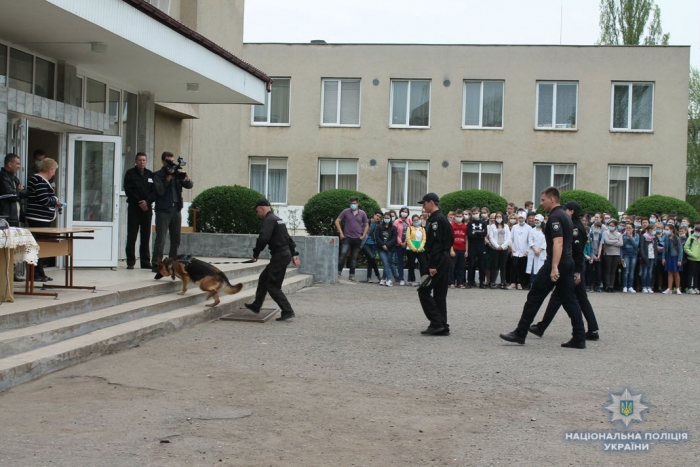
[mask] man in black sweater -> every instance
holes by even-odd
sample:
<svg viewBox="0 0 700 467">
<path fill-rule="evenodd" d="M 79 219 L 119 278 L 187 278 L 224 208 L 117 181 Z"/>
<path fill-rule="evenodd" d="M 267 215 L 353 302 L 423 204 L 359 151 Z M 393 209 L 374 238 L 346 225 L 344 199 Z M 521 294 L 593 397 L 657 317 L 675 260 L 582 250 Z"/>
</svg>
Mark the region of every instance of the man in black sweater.
<svg viewBox="0 0 700 467">
<path fill-rule="evenodd" d="M 140 268 L 145 269 L 151 269 L 150 254 L 150 239 L 152 215 L 152 204 L 155 200 L 155 191 L 153 179 L 153 172 L 146 168 L 147 160 L 146 153 L 138 152 L 135 157 L 135 167 L 126 171 L 123 185 L 128 204 L 127 219 L 127 238 L 126 247 L 127 269 L 134 269 L 136 259 L 135 252 L 136 240 L 140 229 L 141 234 L 139 254 L 140 258 Z"/>
<path fill-rule="evenodd" d="M 474 216 L 471 221 L 467 224 L 468 258 L 469 263 L 468 272 L 467 288 L 475 287 L 475 270 L 478 261 L 479 273 L 479 288 L 486 288 L 485 283 L 485 275 L 486 269 L 485 265 L 486 253 L 485 239 L 488 233 L 488 225 L 486 221 Z"/>
<path fill-rule="evenodd" d="M 20 159 L 16 154 L 8 153 L 4 160 L 4 167 L 0 169 L 0 217 L 6 218 L 8 224 L 12 227 L 19 227 L 21 213 L 21 209 L 19 199 L 27 197 L 27 191 L 21 184 L 17 176 L 17 173 L 20 167 Z M 21 283 L 24 279 L 19 276 L 17 266 L 15 269 L 14 280 Z"/>
</svg>

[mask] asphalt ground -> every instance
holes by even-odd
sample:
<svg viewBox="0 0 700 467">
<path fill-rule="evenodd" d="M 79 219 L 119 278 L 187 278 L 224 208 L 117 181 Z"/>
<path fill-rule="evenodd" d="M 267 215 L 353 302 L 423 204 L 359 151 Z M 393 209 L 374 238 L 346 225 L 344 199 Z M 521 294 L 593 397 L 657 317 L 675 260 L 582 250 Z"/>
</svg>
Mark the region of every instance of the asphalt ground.
<svg viewBox="0 0 700 467">
<path fill-rule="evenodd" d="M 427 337 L 419 334 L 427 325 L 414 287 L 386 287 L 342 281 L 338 284 L 309 287 L 289 297 L 298 317 L 287 322 L 249 323 L 214 321 L 146 342 L 141 346 L 86 362 L 0 393 L 3 421 L 0 431 L 0 465 L 118 466 L 241 465 L 307 466 L 312 465 L 520 465 L 524 466 L 601 465 L 660 466 L 698 465 L 700 412 L 698 320 L 700 296 L 684 295 L 601 293 L 589 294 L 600 325 L 600 341 L 590 342 L 585 350 L 560 348 L 560 344 L 570 338 L 570 322 L 562 309 L 542 339 L 530 335 L 523 346 L 502 341 L 497 334 L 515 329 L 527 291 L 450 290 L 448 294 L 449 337 Z M 621 394 L 627 387 L 648 409 L 641 411 L 642 422 L 611 421 L 612 394 Z M 605 444 L 626 444 L 618 433 L 640 434 L 649 451 L 605 451 Z M 566 440 L 566 432 L 601 434 L 619 439 L 592 442 Z M 659 440 L 660 432 L 687 433 L 689 440 L 673 443 Z"/>
</svg>

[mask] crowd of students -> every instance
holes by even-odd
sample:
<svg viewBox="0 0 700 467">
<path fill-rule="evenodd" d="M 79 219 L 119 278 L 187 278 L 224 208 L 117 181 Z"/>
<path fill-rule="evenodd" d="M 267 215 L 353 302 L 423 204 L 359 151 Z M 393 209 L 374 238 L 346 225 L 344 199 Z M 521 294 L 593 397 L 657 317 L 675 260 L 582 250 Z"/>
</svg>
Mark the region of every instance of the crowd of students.
<svg viewBox="0 0 700 467">
<path fill-rule="evenodd" d="M 654 293 L 699 294 L 700 256 L 700 219 L 691 224 L 689 218 L 680 218 L 674 213 L 651 213 L 648 217 L 623 214 L 618 222 L 609 212 L 587 212 L 580 217 L 586 228 L 587 242 L 584 253 L 587 262 L 585 276 L 587 290 L 597 292 Z M 447 213 L 454 234 L 449 275 L 450 288 L 468 289 L 474 287 L 525 290 L 546 259 L 546 246 L 543 230 L 547 217 L 534 212 L 533 202 L 528 202 L 520 209 L 510 202 L 506 212 L 491 213 L 487 207 L 451 211 Z M 418 285 L 417 279 L 427 272 L 425 250 L 427 214 L 411 214 L 405 205 L 399 211 L 375 212 L 370 222 L 368 234 L 362 248 L 367 260 L 367 282 L 374 282 L 372 272 L 381 285 Z M 376 259 L 377 254 L 383 266 L 381 275 Z M 409 274 L 404 278 L 404 268 Z"/>
</svg>

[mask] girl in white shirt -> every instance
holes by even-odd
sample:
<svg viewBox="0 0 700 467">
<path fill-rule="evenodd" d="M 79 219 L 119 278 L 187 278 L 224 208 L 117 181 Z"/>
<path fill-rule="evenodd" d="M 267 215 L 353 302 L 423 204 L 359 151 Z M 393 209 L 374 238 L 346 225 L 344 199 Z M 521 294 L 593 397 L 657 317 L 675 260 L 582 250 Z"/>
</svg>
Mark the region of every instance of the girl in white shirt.
<svg viewBox="0 0 700 467">
<path fill-rule="evenodd" d="M 500 271 L 500 289 L 506 289 L 507 282 L 505 274 L 507 261 L 509 256 L 510 238 L 510 229 L 504 219 L 503 213 L 496 212 L 494 224 L 490 225 L 488 238 L 491 249 L 491 269 L 490 274 L 491 282 L 490 286 L 492 289 L 496 288 L 495 281 Z"/>
<path fill-rule="evenodd" d="M 546 260 L 546 240 L 542 230 L 544 217 L 540 214 L 535 215 L 535 221 L 534 228 L 530 231 L 528 240 L 529 252 L 527 259 L 527 264 L 526 271 L 531 277 L 531 284 L 534 280 L 534 277 Z"/>
</svg>

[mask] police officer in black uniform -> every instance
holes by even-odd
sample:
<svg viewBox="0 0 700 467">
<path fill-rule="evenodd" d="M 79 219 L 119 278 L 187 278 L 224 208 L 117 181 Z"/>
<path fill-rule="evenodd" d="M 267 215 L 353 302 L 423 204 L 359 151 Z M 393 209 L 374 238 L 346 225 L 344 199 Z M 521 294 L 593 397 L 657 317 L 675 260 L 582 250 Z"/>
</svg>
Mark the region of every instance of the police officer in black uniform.
<svg viewBox="0 0 700 467">
<path fill-rule="evenodd" d="M 586 259 L 583 253 L 587 240 L 586 230 L 579 216 L 580 210 L 580 205 L 574 201 L 570 201 L 565 204 L 564 208 L 573 221 L 573 241 L 572 250 L 575 266 L 574 273 L 575 289 L 576 298 L 581 308 L 584 317 L 588 325 L 588 331 L 585 336 L 586 340 L 599 340 L 598 326 L 592 306 L 589 301 L 586 293 L 584 272 Z M 559 294 L 554 293 L 551 297 L 542 320 L 535 325 L 530 326 L 529 331 L 541 338 L 545 331 L 551 323 L 559 309 L 562 302 Z"/>
<path fill-rule="evenodd" d="M 549 187 L 541 193 L 541 206 L 550 213 L 544 231 L 547 247 L 547 259 L 540 269 L 530 290 L 517 328 L 513 332 L 500 334 L 501 339 L 523 345 L 527 336 L 528 330 L 545 298 L 555 286 L 564 307 L 571 320 L 573 329 L 573 336 L 571 340 L 562 344 L 562 347 L 585 349 L 585 330 L 582 317 L 582 312 L 574 293 L 574 262 L 572 256 L 573 226 L 571 219 L 560 205 L 560 193 L 556 187 Z"/>
<path fill-rule="evenodd" d="M 272 259 L 259 276 L 255 299 L 252 303 L 246 303 L 244 306 L 255 313 L 259 313 L 268 292 L 271 297 L 279 306 L 281 310 L 281 315 L 276 321 L 285 321 L 296 316 L 287 298 L 281 288 L 287 268 L 291 260 L 297 266 L 301 265 L 295 243 L 288 233 L 285 223 L 277 216 L 272 213 L 269 201 L 264 198 L 260 198 L 252 209 L 256 211 L 257 215 L 263 219 L 260 233 L 253 251 L 253 262 L 257 261 L 260 253 L 268 244 Z"/>
<path fill-rule="evenodd" d="M 431 277 L 429 284 L 422 283 L 418 290 L 420 302 L 424 312 L 430 323 L 428 328 L 420 333 L 424 335 L 449 335 L 450 328 L 447 322 L 447 307 L 446 302 L 448 287 L 448 273 L 450 261 L 450 252 L 453 242 L 452 228 L 448 220 L 439 209 L 439 197 L 434 193 L 428 193 L 418 203 L 423 205 L 425 212 L 430 214 L 426 226 L 427 237 L 425 247 L 425 251 L 428 258 L 428 272 Z"/>
</svg>

